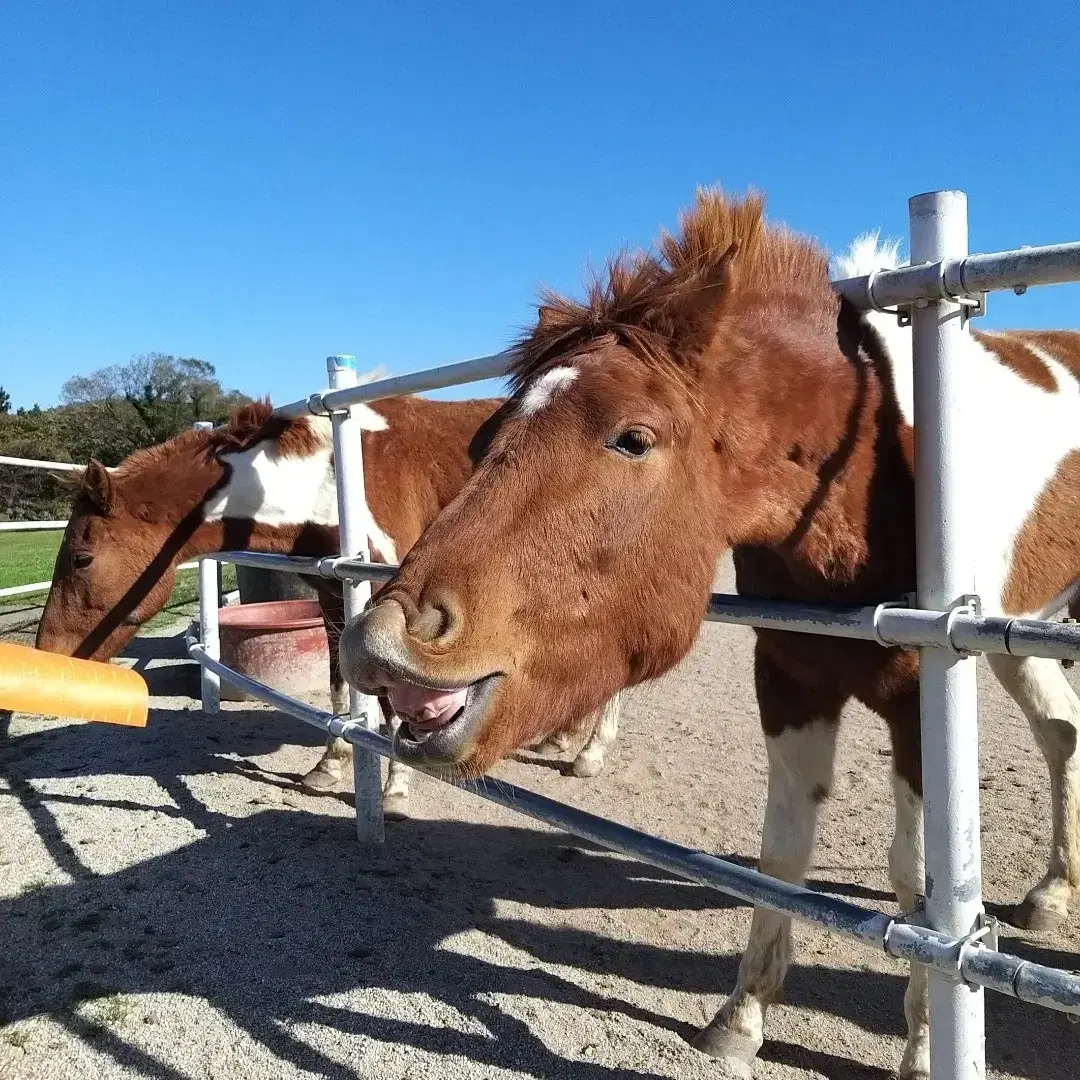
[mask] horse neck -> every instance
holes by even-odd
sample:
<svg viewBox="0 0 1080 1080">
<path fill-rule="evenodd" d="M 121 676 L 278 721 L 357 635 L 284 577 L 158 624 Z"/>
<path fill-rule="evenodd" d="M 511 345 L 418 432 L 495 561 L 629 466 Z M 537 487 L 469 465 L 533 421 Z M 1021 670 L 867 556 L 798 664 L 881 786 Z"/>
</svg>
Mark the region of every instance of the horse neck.
<svg viewBox="0 0 1080 1080">
<path fill-rule="evenodd" d="M 880 339 L 856 315 L 842 310 L 837 324 L 806 325 L 788 337 L 751 343 L 758 410 L 756 417 L 764 469 L 754 460 L 746 467 L 750 482 L 760 484 L 756 500 L 757 512 L 746 529 L 729 537 L 734 547 L 763 553 L 761 558 L 740 561 L 766 568 L 740 582 L 740 587 L 795 598 L 860 598 L 914 586 L 912 436 L 897 400 L 889 356 Z"/>
</svg>

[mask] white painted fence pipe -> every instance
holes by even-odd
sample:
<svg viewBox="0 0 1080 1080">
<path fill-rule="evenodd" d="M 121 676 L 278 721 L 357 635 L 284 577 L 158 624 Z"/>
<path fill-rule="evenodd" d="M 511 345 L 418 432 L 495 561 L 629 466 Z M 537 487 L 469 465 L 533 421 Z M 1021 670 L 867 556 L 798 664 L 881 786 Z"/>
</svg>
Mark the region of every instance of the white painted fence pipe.
<svg viewBox="0 0 1080 1080">
<path fill-rule="evenodd" d="M 46 461 L 42 460 L 0 455 L 0 465 L 36 469 L 46 469 L 52 471 L 82 471 L 86 466 L 67 462 Z"/>
<path fill-rule="evenodd" d="M 216 560 L 209 558 L 200 558 L 197 563 L 199 572 L 198 587 L 200 637 L 208 656 L 216 660 L 220 660 L 219 605 L 220 601 L 219 580 L 219 567 Z M 220 677 L 213 669 L 203 666 L 201 670 L 201 700 L 203 712 L 212 715 L 220 712 Z M 207 421 L 196 421 L 193 426 L 195 430 L 211 430 L 214 423 Z"/>
<path fill-rule="evenodd" d="M 368 561 L 366 495 L 363 463 L 362 428 L 351 406 L 345 411 L 335 411 L 332 416 L 340 548 L 342 555 Z M 384 827 L 379 758 L 365 749 L 355 749 L 353 755 L 356 826 L 358 839 L 365 844 L 378 844 L 384 841 Z M 328 357 L 326 362 L 331 390 L 345 391 L 356 386 L 357 376 L 354 356 L 341 355 Z M 377 732 L 381 713 L 376 699 L 362 695 L 351 686 L 349 690 L 350 714 L 353 721 Z M 345 625 L 360 614 L 371 594 L 370 585 L 367 580 L 343 580 Z"/>
<path fill-rule="evenodd" d="M 945 299 L 912 308 L 916 474 L 915 478 L 917 599 L 920 608 L 946 610 L 974 592 L 973 508 L 966 496 L 970 488 L 971 391 L 975 383 L 967 368 L 967 321 L 961 306 Z M 975 662 L 946 648 L 920 649 L 920 699 L 924 801 L 927 926 L 957 940 L 977 930 L 984 913 L 982 903 L 978 749 L 978 702 Z M 982 991 L 936 969 L 930 969 L 931 1080 L 981 1080 L 985 1074 L 984 1000 Z M 967 197 L 959 191 L 940 191 L 913 197 L 908 203 L 913 263 L 962 258 L 967 254 Z"/>
<path fill-rule="evenodd" d="M 50 590 L 52 586 L 52 580 L 35 583 L 32 583 L 0 589 L 0 598 L 11 596 L 27 595 Z M 188 562 L 177 567 L 177 571 L 195 569 L 198 564 L 194 562 Z"/>
<path fill-rule="evenodd" d="M 67 520 L 53 520 L 51 521 L 12 521 L 0 522 L 0 532 L 19 532 L 52 531 L 65 530 L 68 524 Z"/>
</svg>

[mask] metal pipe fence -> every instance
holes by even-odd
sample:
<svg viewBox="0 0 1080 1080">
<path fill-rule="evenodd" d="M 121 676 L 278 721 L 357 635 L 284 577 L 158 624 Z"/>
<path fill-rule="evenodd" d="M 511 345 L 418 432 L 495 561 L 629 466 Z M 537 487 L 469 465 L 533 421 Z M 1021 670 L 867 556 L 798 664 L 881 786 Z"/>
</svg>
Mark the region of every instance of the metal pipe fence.
<svg viewBox="0 0 1080 1080">
<path fill-rule="evenodd" d="M 966 983 L 990 988 L 1011 997 L 1080 1017 L 1080 976 L 982 947 L 974 941 L 958 941 L 942 933 L 787 882 L 783 882 L 733 862 L 659 838 L 502 781 L 485 778 L 448 784 L 585 840 L 748 902 L 811 922 L 903 960 L 918 962 L 953 976 L 959 971 Z M 268 704 L 328 734 L 339 736 L 362 750 L 398 761 L 389 739 L 354 721 L 333 716 L 230 669 L 210 656 L 196 635 L 189 632 L 186 639 L 190 655 L 220 676 Z"/>
<path fill-rule="evenodd" d="M 704 618 L 714 621 L 867 640 L 920 649 L 927 872 L 936 885 L 922 915 L 927 927 L 855 907 L 493 781 L 461 785 L 481 797 L 685 877 L 844 934 L 931 969 L 931 1080 L 976 1080 L 984 1075 L 983 987 L 1068 1012 L 1080 1013 L 1080 977 L 1004 955 L 986 943 L 980 872 L 976 694 L 972 654 L 980 651 L 1070 659 L 1080 656 L 1080 629 L 1046 621 L 982 616 L 974 587 L 974 544 L 963 484 L 966 433 L 963 339 L 971 313 L 982 311 L 985 292 L 1080 280 L 1080 243 L 968 257 L 966 197 L 962 192 L 934 192 L 908 201 L 913 265 L 834 283 L 836 290 L 861 310 L 903 309 L 912 323 L 915 383 L 917 596 L 871 607 L 790 604 L 714 595 Z M 514 355 L 505 353 L 358 386 L 336 386 L 279 409 L 282 416 L 331 415 L 337 421 L 354 404 L 504 375 Z M 288 713 L 379 755 L 393 757 L 389 744 L 356 717 L 334 718 L 244 677 L 222 665 L 211 643 L 189 638 L 189 651 L 201 664 Z M 221 553 L 222 560 L 343 580 L 386 580 L 394 571 L 354 557 L 360 545 L 350 541 L 340 558 L 308 559 L 247 553 Z M 364 493 L 358 439 L 335 446 L 341 521 L 349 519 L 350 500 Z M 371 772 L 357 793 L 368 840 L 378 840 L 382 826 L 371 816 Z"/>
</svg>

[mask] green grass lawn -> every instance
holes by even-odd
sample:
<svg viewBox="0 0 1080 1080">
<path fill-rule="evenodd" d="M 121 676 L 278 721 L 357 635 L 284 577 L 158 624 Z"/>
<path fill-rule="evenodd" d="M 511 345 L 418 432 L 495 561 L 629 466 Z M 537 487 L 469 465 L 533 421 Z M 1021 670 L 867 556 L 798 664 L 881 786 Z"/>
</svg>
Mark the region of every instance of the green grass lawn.
<svg viewBox="0 0 1080 1080">
<path fill-rule="evenodd" d="M 0 533 L 0 588 L 51 580 L 54 563 L 63 535 L 61 529 L 56 531 Z"/>
<path fill-rule="evenodd" d="M 44 532 L 0 533 L 0 588 L 51 580 L 57 551 L 62 539 L 62 530 Z M 172 594 L 163 611 L 151 619 L 146 625 L 152 627 L 167 623 L 196 609 L 198 595 L 197 572 L 193 570 L 179 572 Z M 43 603 L 48 591 L 20 596 L 0 598 L 0 605 L 11 604 Z M 223 568 L 223 591 L 228 592 L 236 589 L 235 567 L 226 564 Z"/>
</svg>

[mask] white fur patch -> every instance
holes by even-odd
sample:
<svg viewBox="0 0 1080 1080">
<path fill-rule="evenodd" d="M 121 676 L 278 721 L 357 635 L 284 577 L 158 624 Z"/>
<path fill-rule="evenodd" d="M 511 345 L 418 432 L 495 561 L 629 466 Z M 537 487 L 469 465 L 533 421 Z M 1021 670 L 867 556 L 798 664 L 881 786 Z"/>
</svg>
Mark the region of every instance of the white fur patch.
<svg viewBox="0 0 1080 1080">
<path fill-rule="evenodd" d="M 272 527 L 311 524 L 335 528 L 339 522 L 335 477 L 331 459 L 333 447 L 332 426 L 328 417 L 309 416 L 303 419 L 315 437 L 317 448 L 313 454 L 303 457 L 282 453 L 274 440 L 265 439 L 246 450 L 219 453 L 219 460 L 230 467 L 231 473 L 226 484 L 204 503 L 204 520 L 214 522 L 227 518 L 253 521 Z M 396 549 L 393 541 L 376 522 L 365 502 L 363 512 L 370 549 L 387 561 L 396 561 Z M 387 420 L 368 405 L 354 406 L 354 413 L 365 431 L 387 430 Z"/>
<path fill-rule="evenodd" d="M 578 376 L 577 370 L 571 367 L 561 366 L 550 369 L 539 377 L 528 389 L 523 396 L 519 408 L 521 415 L 526 416 L 534 415 L 548 404 L 552 398 L 569 386 Z"/>
<path fill-rule="evenodd" d="M 264 439 L 246 450 L 220 453 L 218 459 L 232 470 L 228 482 L 208 499 L 204 507 L 205 521 L 218 521 L 224 518 L 245 519 L 272 526 L 280 526 L 310 523 L 335 527 L 338 523 L 337 499 L 331 458 L 333 445 L 330 420 L 325 417 L 305 417 L 302 422 L 307 424 L 317 442 L 317 450 L 309 456 L 299 457 L 281 453 L 274 439 Z"/>
<path fill-rule="evenodd" d="M 1012 560 L 1015 540 L 1066 454 L 1080 448 L 1080 384 L 1066 368 L 1044 349 L 1028 347 L 1049 369 L 1059 389 L 1055 394 L 1032 384 L 999 361 L 995 354 L 971 336 L 959 360 L 964 369 L 964 383 L 970 395 L 969 410 L 973 432 L 980 432 L 977 458 L 970 469 L 971 511 L 978 519 L 976 586 L 988 614 L 1002 614 L 1002 596 Z M 895 315 L 868 311 L 863 315 L 880 334 L 890 359 L 898 401 L 906 422 L 913 424 L 913 365 L 911 328 L 898 326 Z M 899 267 L 899 241 L 880 243 L 876 232 L 858 237 L 846 254 L 833 261 L 840 277 L 860 276 L 875 270 Z M 1071 589 L 1050 603 L 1059 607 L 1075 591 Z M 1054 613 L 1049 605 L 1037 617 Z M 1019 444 L 1025 448 L 1022 455 L 1014 450 Z M 993 436 L 1007 431 L 1008 438 Z"/>
</svg>

